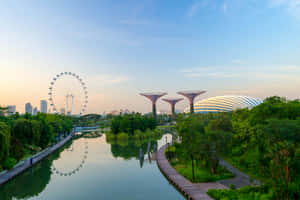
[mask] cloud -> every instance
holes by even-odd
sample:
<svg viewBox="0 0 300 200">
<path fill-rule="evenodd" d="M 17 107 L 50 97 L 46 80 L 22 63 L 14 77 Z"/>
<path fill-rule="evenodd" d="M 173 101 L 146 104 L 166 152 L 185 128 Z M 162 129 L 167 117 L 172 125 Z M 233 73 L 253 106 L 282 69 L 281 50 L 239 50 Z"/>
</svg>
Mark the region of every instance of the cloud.
<svg viewBox="0 0 300 200">
<path fill-rule="evenodd" d="M 196 15 L 200 9 L 206 5 L 206 1 L 195 1 L 189 8 L 187 12 L 187 15 L 188 17 L 192 17 Z"/>
<path fill-rule="evenodd" d="M 222 10 L 224 14 L 225 13 L 226 14 L 228 10 L 228 7 L 225 1 L 222 6 Z"/>
</svg>

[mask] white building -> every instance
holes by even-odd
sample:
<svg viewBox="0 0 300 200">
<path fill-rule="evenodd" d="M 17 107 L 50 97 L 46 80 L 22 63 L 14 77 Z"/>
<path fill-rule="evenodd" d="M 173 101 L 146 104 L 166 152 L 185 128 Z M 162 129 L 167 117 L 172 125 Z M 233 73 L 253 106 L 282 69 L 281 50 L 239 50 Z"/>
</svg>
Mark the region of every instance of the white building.
<svg viewBox="0 0 300 200">
<path fill-rule="evenodd" d="M 30 104 L 29 102 L 25 104 L 25 114 L 28 113 L 28 114 L 32 114 L 32 109 L 33 111 L 31 103 Z"/>
<path fill-rule="evenodd" d="M 38 111 L 37 107 L 36 106 L 33 110 L 33 115 L 37 115 Z"/>
<path fill-rule="evenodd" d="M 12 115 L 16 113 L 16 106 L 14 105 L 8 105 L 7 108 L 8 108 L 7 112 L 7 116 L 8 116 Z"/>
<path fill-rule="evenodd" d="M 40 111 L 43 113 L 47 113 L 47 101 L 45 100 L 41 100 L 40 103 Z"/>
</svg>

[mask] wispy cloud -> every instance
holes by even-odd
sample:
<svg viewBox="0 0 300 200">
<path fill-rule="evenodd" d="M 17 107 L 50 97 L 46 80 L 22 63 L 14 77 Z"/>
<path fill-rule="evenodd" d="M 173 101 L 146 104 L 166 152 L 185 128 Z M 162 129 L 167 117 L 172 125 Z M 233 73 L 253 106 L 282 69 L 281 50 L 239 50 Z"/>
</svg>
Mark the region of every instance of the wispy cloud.
<svg viewBox="0 0 300 200">
<path fill-rule="evenodd" d="M 226 14 L 228 10 L 228 7 L 226 2 L 224 2 L 222 6 L 222 10 L 224 14 L 225 13 Z"/>
<path fill-rule="evenodd" d="M 195 1 L 189 8 L 187 12 L 187 16 L 189 17 L 193 17 L 194 16 L 198 13 L 200 9 L 204 7 L 207 3 L 207 1 L 203 1 L 204 0 L 200 1 Z"/>
</svg>

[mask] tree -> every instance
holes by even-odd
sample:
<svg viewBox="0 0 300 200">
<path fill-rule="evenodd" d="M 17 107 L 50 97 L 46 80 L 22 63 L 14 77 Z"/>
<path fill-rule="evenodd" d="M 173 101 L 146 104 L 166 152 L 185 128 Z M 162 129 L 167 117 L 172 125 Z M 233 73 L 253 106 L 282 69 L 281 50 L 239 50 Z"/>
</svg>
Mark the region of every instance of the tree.
<svg viewBox="0 0 300 200">
<path fill-rule="evenodd" d="M 192 173 L 193 181 L 195 181 L 195 172 L 194 161 L 199 155 L 201 148 L 199 148 L 199 143 L 203 137 L 204 131 L 204 127 L 197 117 L 193 115 L 192 115 L 187 118 L 180 118 L 177 124 L 177 128 L 179 135 L 181 138 L 181 143 L 183 151 L 184 154 L 189 156 L 191 160 L 192 164 Z"/>
<path fill-rule="evenodd" d="M 9 155 L 10 139 L 10 130 L 9 126 L 4 123 L 5 122 L 0 122 L 0 161 L 2 161 L 6 159 Z"/>
</svg>

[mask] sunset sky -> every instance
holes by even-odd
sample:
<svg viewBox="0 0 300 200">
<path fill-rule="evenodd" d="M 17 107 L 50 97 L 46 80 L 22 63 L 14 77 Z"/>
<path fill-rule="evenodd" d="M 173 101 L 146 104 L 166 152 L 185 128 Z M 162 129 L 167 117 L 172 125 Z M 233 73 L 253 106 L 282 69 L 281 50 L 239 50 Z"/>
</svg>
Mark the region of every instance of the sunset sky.
<svg viewBox="0 0 300 200">
<path fill-rule="evenodd" d="M 141 112 L 151 112 L 151 102 L 139 95 L 140 92 L 168 92 L 169 96 L 177 96 L 176 92 L 180 90 L 204 90 L 208 92 L 196 99 L 228 94 L 245 95 L 262 98 L 273 95 L 285 96 L 290 99 L 300 98 L 300 0 L 294 0 L 96 0 L 71 0 L 53 0 L 49 1 L 31 0 L 24 1 L 11 0 L 0 2 L 0 105 L 16 105 L 19 112 L 24 112 L 25 103 L 29 102 L 38 107 L 40 99 L 48 99 L 48 88 L 52 78 L 60 72 L 71 71 L 81 76 L 87 84 L 89 95 L 88 113 L 100 113 L 123 108 Z M 159 101 L 158 110 L 169 110 L 169 104 Z M 189 104 L 186 99 L 178 104 L 178 108 L 182 109 Z"/>
</svg>

